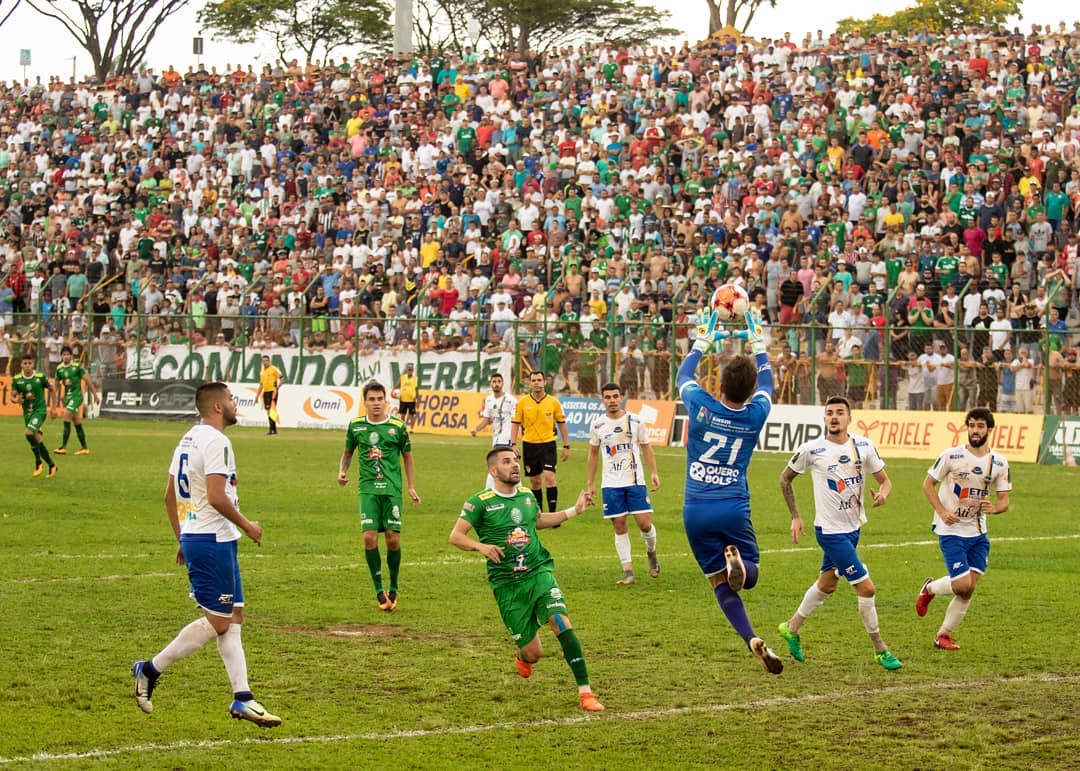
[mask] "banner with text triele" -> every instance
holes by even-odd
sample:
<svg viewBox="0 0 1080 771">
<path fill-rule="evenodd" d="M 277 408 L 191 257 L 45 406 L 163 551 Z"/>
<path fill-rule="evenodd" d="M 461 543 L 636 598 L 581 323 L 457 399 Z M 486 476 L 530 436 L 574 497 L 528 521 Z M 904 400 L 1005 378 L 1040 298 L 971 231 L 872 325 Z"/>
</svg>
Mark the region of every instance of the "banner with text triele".
<svg viewBox="0 0 1080 771">
<path fill-rule="evenodd" d="M 203 346 L 193 349 L 180 345 L 162 345 L 153 354 L 152 377 L 158 379 L 216 380 L 245 383 L 257 383 L 263 354 L 283 373 L 285 384 L 330 387 L 360 386 L 372 379 L 382 382 L 388 390 L 394 387 L 407 364 L 417 364 L 416 352 L 381 350 L 355 356 L 336 351 L 305 352 L 292 348 L 282 348 L 234 350 L 224 346 Z M 508 352 L 479 354 L 464 352 L 429 352 L 422 352 L 416 373 L 421 391 L 473 391 L 486 388 L 492 375 L 500 373 L 508 383 L 512 377 L 513 356 Z"/>
</svg>

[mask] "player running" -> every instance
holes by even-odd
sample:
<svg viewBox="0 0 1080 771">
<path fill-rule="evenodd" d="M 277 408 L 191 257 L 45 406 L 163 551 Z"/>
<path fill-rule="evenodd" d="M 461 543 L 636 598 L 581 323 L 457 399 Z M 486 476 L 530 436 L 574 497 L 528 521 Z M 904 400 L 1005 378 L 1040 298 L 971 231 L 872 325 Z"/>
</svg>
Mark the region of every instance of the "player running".
<svg viewBox="0 0 1080 771">
<path fill-rule="evenodd" d="M 338 485 L 347 485 L 347 474 L 354 452 L 360 448 L 358 480 L 359 505 L 366 559 L 375 589 L 377 604 L 381 610 L 388 612 L 397 608 L 399 587 L 398 582 L 401 559 L 400 532 L 401 526 L 402 486 L 401 472 L 404 468 L 408 495 L 417 506 L 422 502 L 414 487 L 414 466 L 407 424 L 399 418 L 389 416 L 385 387 L 377 381 L 370 381 L 362 389 L 366 415 L 352 419 L 347 429 L 344 451 L 339 464 Z M 378 544 L 379 533 L 383 533 L 387 551 L 388 589 L 384 591 L 382 576 L 382 562 Z"/>
<path fill-rule="evenodd" d="M 277 435 L 277 420 L 278 416 L 277 405 L 280 388 L 284 381 L 282 373 L 271 361 L 269 355 L 263 355 L 261 359 L 262 367 L 259 378 L 260 384 L 255 397 L 256 403 L 262 397 L 264 409 L 267 413 L 269 428 L 267 436 Z"/>
<path fill-rule="evenodd" d="M 757 584 L 759 552 L 751 520 L 749 487 L 745 476 L 759 433 L 770 411 L 773 379 L 759 314 L 754 310 L 746 312 L 747 338 L 754 356 L 736 355 L 721 372 L 719 401 L 693 379 L 702 355 L 729 335 L 715 328 L 719 319 L 714 311 L 677 372 L 677 384 L 689 414 L 687 450 L 688 456 L 683 513 L 684 526 L 695 558 L 714 590 L 715 597 L 726 618 L 764 668 L 772 674 L 782 673 L 782 662 L 752 628 L 738 592 Z"/>
<path fill-rule="evenodd" d="M 987 571 L 990 544 L 987 532 L 987 515 L 1003 513 L 1008 510 L 1011 487 L 1010 469 L 1006 457 L 992 453 L 988 444 L 989 434 L 995 424 L 993 413 L 984 407 L 969 410 L 965 418 L 968 440 L 966 444 L 948 449 L 938 457 L 924 479 L 923 490 L 934 510 L 932 528 L 938 536 L 948 575 L 937 579 L 926 578 L 916 602 L 917 615 L 924 617 L 934 596 L 952 596 L 934 643 L 935 647 L 947 650 L 960 649 L 953 635 L 966 613 L 979 578 Z M 990 501 L 991 489 L 995 494 L 995 502 Z"/>
<path fill-rule="evenodd" d="M 512 445 L 512 422 L 516 409 L 517 400 L 513 395 L 504 392 L 504 377 L 496 372 L 490 379 L 491 394 L 486 396 L 481 413 L 481 420 L 470 432 L 473 437 L 490 425 L 492 430 L 492 447 Z M 493 477 L 489 474 L 486 481 L 486 489 L 491 489 L 493 482 Z"/>
<path fill-rule="evenodd" d="M 82 424 L 82 411 L 84 400 L 83 391 L 84 385 L 92 400 L 98 400 L 97 393 L 84 367 L 79 363 L 73 361 L 72 347 L 64 345 L 61 350 L 61 363 L 56 372 L 57 387 L 60 392 L 64 411 L 63 417 L 64 423 L 61 446 L 52 451 L 59 455 L 67 454 L 66 446 L 69 440 L 73 423 L 81 448 L 73 454 L 84 457 L 90 454 Z"/>
<path fill-rule="evenodd" d="M 543 652 L 538 630 L 547 621 L 558 641 L 578 687 L 580 708 L 600 713 L 605 709 L 592 691 L 581 646 L 570 622 L 563 594 L 555 579 L 553 558 L 541 543 L 537 530 L 556 526 L 581 513 L 592 502 L 589 493 L 581 491 L 573 508 L 544 514 L 531 490 L 521 486 L 520 464 L 513 447 L 496 447 L 488 452 L 487 461 L 489 475 L 495 480 L 492 488 L 475 494 L 466 501 L 450 535 L 450 543 L 462 551 L 479 551 L 487 559 L 487 576 L 502 618 L 518 648 L 515 666 L 520 677 L 528 678 Z M 468 537 L 473 528 L 479 540 Z"/>
<path fill-rule="evenodd" d="M 234 694 L 229 714 L 267 728 L 281 725 L 281 718 L 268 712 L 254 697 L 248 683 L 246 658 L 241 639 L 244 597 L 237 556 L 238 543 L 244 533 L 259 546 L 264 532 L 258 522 L 248 520 L 238 509 L 236 462 L 232 444 L 223 431 L 237 422 L 235 399 L 224 382 L 201 384 L 196 393 L 196 405 L 202 421 L 184 434 L 172 456 L 164 502 L 173 533 L 180 544 L 175 561 L 187 567 L 191 593 L 203 615 L 182 629 L 176 637 L 154 657 L 133 664 L 135 702 L 148 715 L 153 709 L 151 698 L 159 678 L 168 667 L 215 640 Z"/>
<path fill-rule="evenodd" d="M 806 442 L 799 446 L 780 477 L 780 487 L 791 516 L 791 539 L 795 544 L 806 531 L 795 500 L 792 482 L 797 476 L 810 470 L 813 483 L 815 510 L 814 528 L 817 541 L 824 554 L 818 578 L 809 588 L 797 610 L 788 622 L 780 624 L 779 629 L 793 657 L 800 662 L 805 659 L 799 632 L 805 622 L 837 588 L 841 575 L 854 589 L 862 622 L 874 646 L 876 662 L 888 670 L 897 670 L 903 665 L 888 649 L 881 637 L 875 600 L 875 587 L 867 569 L 856 552 L 862 526 L 866 521 L 863 502 L 866 473 L 872 474 L 880 487 L 872 493 L 873 507 L 884 506 L 892 487 L 883 462 L 870 439 L 847 432 L 852 417 L 850 404 L 845 397 L 833 396 L 825 402 L 825 435 Z"/>
<path fill-rule="evenodd" d="M 43 373 L 35 371 L 35 358 L 30 355 L 24 355 L 21 360 L 21 372 L 12 378 L 12 399 L 22 405 L 25 434 L 26 439 L 32 450 L 35 462 L 33 477 L 41 476 L 47 466 L 48 470 L 47 477 L 51 478 L 56 475 L 57 469 L 43 441 L 43 428 L 47 415 L 47 392 L 51 387 L 48 379 Z"/>
<path fill-rule="evenodd" d="M 625 411 L 620 386 L 608 382 L 600 391 L 606 414 L 594 420 L 590 428 L 590 444 L 587 465 L 588 494 L 595 499 L 595 478 L 602 450 L 603 466 L 601 482 L 604 518 L 611 521 L 615 534 L 615 548 L 623 569 L 623 576 L 616 583 L 621 586 L 635 583 L 631 554 L 631 542 L 627 525 L 627 515 L 633 515 L 645 542 L 650 577 L 657 578 L 660 574 L 660 565 L 657 555 L 657 531 L 652 522 L 652 506 L 645 483 L 647 466 L 652 491 L 659 489 L 660 483 L 655 457 L 646 431 L 639 418 Z"/>
</svg>

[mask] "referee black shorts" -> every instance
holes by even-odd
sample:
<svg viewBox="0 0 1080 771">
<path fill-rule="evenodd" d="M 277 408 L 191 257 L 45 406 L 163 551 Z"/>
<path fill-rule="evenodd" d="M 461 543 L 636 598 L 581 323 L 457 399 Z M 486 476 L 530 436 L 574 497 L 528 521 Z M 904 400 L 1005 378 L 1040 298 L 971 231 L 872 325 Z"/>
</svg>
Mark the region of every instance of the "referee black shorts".
<svg viewBox="0 0 1080 771">
<path fill-rule="evenodd" d="M 417 416 L 416 401 L 399 401 L 399 416 L 404 417 L 410 415 Z"/>
<path fill-rule="evenodd" d="M 273 403 L 274 399 L 276 395 L 276 391 L 264 391 L 262 395 L 263 397 L 264 409 L 269 410 Z"/>
<path fill-rule="evenodd" d="M 555 440 L 544 443 L 533 443 L 523 442 L 523 462 L 526 476 L 531 477 L 538 476 L 547 470 L 555 472 L 557 463 L 557 445 Z"/>
</svg>

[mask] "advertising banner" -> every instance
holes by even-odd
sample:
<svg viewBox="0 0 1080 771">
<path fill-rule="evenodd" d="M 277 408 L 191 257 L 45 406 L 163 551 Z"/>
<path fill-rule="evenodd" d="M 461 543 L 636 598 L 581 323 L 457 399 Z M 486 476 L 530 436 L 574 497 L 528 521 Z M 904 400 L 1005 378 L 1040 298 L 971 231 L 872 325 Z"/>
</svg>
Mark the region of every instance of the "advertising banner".
<svg viewBox="0 0 1080 771">
<path fill-rule="evenodd" d="M 22 416 L 22 406 L 12 400 L 11 381 L 11 377 L 3 374 L 0 378 L 0 416 Z M 50 388 L 47 395 L 49 409 L 60 407 L 59 395 L 55 388 Z"/>
<path fill-rule="evenodd" d="M 103 383 L 100 413 L 101 417 L 177 420 L 193 419 L 197 417 L 195 397 L 199 382 L 178 380 L 139 380 L 105 379 Z"/>
<path fill-rule="evenodd" d="M 967 440 L 963 412 L 925 412 L 870 410 L 855 410 L 850 428 L 852 432 L 861 434 L 873 441 L 882 456 L 934 460 L 946 448 L 962 444 Z M 1044 417 L 1035 415 L 996 412 L 994 416 L 996 425 L 991 434 L 990 446 L 993 451 L 1002 454 L 1011 462 L 1034 462 L 1038 459 Z"/>
<path fill-rule="evenodd" d="M 1068 416 L 1062 417 L 1053 415 L 1046 418 L 1039 458 L 1040 463 L 1048 465 L 1057 465 L 1076 466 L 1075 454 L 1080 451 L 1080 418 Z"/>
<path fill-rule="evenodd" d="M 659 446 L 666 446 L 670 441 L 676 406 L 674 402 L 649 400 L 650 401 L 627 399 L 625 406 L 627 412 L 639 416 L 648 431 L 650 442 Z M 567 427 L 571 441 L 588 442 L 590 424 L 605 412 L 602 402 L 599 398 L 581 397 L 559 397 L 567 422 Z"/>
<path fill-rule="evenodd" d="M 337 351 L 303 352 L 294 348 L 234 350 L 224 346 L 203 346 L 193 349 L 180 345 L 163 345 L 150 354 L 152 377 L 159 379 L 181 378 L 201 381 L 218 380 L 229 382 L 258 383 L 262 355 L 268 355 L 273 363 L 283 374 L 286 384 L 334 387 L 349 387 L 362 385 L 373 378 L 391 389 L 408 363 L 416 364 L 416 352 L 383 350 L 363 354 L 358 357 Z M 508 352 L 477 353 L 455 352 L 423 352 L 416 373 L 421 391 L 473 391 L 485 389 L 492 375 L 499 372 L 508 383 L 512 377 L 513 356 Z"/>
</svg>

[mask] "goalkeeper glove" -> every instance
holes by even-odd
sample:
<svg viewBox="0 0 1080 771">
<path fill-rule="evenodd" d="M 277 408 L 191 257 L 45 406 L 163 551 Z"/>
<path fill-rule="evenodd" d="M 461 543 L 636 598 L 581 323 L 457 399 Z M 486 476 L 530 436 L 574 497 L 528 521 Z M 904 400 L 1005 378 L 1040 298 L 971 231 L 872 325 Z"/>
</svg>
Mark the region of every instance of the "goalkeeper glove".
<svg viewBox="0 0 1080 771">
<path fill-rule="evenodd" d="M 712 349 L 718 334 L 717 326 L 719 321 L 718 314 L 714 312 L 710 315 L 707 325 L 698 325 L 697 332 L 697 336 L 693 345 L 693 350 L 700 352 L 702 355 L 706 354 Z"/>
<path fill-rule="evenodd" d="M 746 311 L 744 315 L 747 323 L 747 337 L 751 351 L 756 355 L 767 353 L 766 344 L 760 311 L 756 308 L 752 308 Z"/>
</svg>

